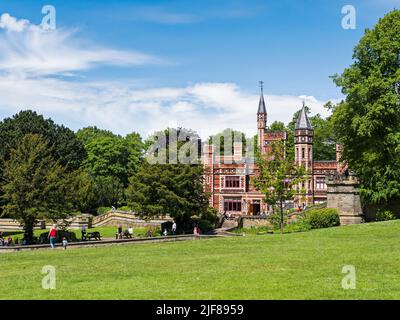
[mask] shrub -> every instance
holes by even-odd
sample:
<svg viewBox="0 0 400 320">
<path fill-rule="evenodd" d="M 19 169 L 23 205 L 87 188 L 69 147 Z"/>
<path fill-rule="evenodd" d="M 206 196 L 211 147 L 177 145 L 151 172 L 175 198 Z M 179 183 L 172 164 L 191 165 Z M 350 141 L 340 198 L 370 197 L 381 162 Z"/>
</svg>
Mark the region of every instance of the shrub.
<svg viewBox="0 0 400 320">
<path fill-rule="evenodd" d="M 57 243 L 61 243 L 64 237 L 66 238 L 68 242 L 77 242 L 78 240 L 75 233 L 73 231 L 59 230 L 57 232 L 57 237 L 56 241 Z M 38 243 L 40 244 L 44 244 L 49 243 L 48 235 L 48 231 L 45 232 L 40 234 L 38 239 Z"/>
<path fill-rule="evenodd" d="M 108 212 L 109 211 L 111 211 L 111 208 L 109 207 L 99 207 L 97 210 L 97 215 L 101 215 Z"/>
<path fill-rule="evenodd" d="M 308 231 L 312 229 L 312 227 L 306 219 L 302 219 L 297 222 L 291 223 L 289 223 L 284 229 L 284 233 L 301 232 L 303 232 Z"/>
<path fill-rule="evenodd" d="M 393 220 L 397 219 L 396 215 L 391 211 L 389 210 L 379 210 L 376 215 L 376 221 L 386 221 Z"/>
<path fill-rule="evenodd" d="M 198 225 L 202 232 L 206 232 L 214 229 L 214 224 L 208 220 L 206 220 L 202 219 L 198 221 Z"/>
<path fill-rule="evenodd" d="M 339 215 L 336 209 L 327 208 L 325 209 L 321 209 L 311 210 L 306 212 L 304 222 L 310 225 L 313 229 L 326 228 L 332 227 L 341 225 L 340 224 Z"/>
<path fill-rule="evenodd" d="M 123 211 L 131 211 L 131 208 L 128 206 L 121 206 L 123 207 L 119 207 L 118 210 Z"/>
<path fill-rule="evenodd" d="M 281 216 L 280 212 L 275 212 L 268 216 L 268 221 L 273 225 L 274 229 L 276 229 L 280 228 L 281 220 Z M 286 226 L 287 222 L 288 211 L 284 211 L 283 214 L 283 225 Z"/>
</svg>

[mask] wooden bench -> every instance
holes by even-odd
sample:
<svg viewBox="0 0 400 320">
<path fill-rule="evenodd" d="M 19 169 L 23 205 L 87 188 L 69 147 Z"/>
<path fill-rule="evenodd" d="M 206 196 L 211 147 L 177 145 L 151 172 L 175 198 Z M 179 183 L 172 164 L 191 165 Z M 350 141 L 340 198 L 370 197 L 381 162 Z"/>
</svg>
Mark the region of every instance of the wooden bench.
<svg viewBox="0 0 400 320">
<path fill-rule="evenodd" d="M 88 240 L 90 241 L 93 237 L 96 240 L 100 241 L 101 239 L 101 237 L 100 232 L 96 231 L 95 232 L 91 232 L 87 233 L 83 236 L 83 240 Z"/>
<path fill-rule="evenodd" d="M 122 232 L 121 239 L 125 238 L 126 239 L 130 238 L 131 240 L 133 237 L 133 235 L 132 235 L 126 230 Z M 119 234 L 120 233 L 116 232 L 115 237 L 117 239 L 119 239 Z"/>
</svg>

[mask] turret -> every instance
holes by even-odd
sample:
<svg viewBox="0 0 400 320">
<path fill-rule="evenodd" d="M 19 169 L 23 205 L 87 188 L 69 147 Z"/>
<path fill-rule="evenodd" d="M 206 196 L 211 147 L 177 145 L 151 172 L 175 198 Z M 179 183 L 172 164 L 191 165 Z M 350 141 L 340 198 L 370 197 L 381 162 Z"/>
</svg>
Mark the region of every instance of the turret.
<svg viewBox="0 0 400 320">
<path fill-rule="evenodd" d="M 258 146 L 261 153 L 263 149 L 264 139 L 264 135 L 267 125 L 267 115 L 265 103 L 263 93 L 263 81 L 260 81 L 260 87 L 261 91 L 258 109 L 257 116 L 258 139 Z"/>
</svg>

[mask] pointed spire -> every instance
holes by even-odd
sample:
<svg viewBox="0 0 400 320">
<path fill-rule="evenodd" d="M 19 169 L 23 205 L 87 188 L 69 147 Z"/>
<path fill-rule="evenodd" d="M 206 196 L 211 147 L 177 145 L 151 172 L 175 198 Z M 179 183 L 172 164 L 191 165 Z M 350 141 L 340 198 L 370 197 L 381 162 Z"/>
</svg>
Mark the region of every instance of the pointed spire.
<svg viewBox="0 0 400 320">
<path fill-rule="evenodd" d="M 307 129 L 312 130 L 312 127 L 308 118 L 306 110 L 305 102 L 303 100 L 303 106 L 299 116 L 296 122 L 296 123 L 295 129 Z"/>
<path fill-rule="evenodd" d="M 266 110 L 264 98 L 263 93 L 263 81 L 261 81 L 259 82 L 261 91 L 259 105 L 257 114 L 265 114 L 267 113 Z"/>
</svg>

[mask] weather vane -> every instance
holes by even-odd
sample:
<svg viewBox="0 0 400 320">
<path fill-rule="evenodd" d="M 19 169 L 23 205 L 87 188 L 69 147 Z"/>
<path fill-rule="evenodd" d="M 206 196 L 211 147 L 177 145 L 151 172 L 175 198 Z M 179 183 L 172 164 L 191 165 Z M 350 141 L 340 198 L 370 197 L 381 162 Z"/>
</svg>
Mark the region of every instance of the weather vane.
<svg viewBox="0 0 400 320">
<path fill-rule="evenodd" d="M 263 80 L 259 81 L 260 89 L 261 87 L 261 92 L 263 92 L 263 86 L 264 82 L 262 81 Z"/>
</svg>

